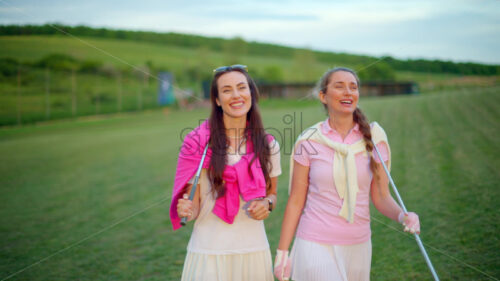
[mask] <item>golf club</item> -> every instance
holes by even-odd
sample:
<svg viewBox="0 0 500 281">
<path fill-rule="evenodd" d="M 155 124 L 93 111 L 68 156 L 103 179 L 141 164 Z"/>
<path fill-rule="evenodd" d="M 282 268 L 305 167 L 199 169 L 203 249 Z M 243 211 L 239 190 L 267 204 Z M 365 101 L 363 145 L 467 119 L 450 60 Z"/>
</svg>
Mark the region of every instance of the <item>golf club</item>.
<svg viewBox="0 0 500 281">
<path fill-rule="evenodd" d="M 439 281 L 439 278 L 425 249 L 418 234 L 414 233 L 415 238 L 419 247 L 430 270 L 434 278 L 434 280 Z M 406 214 L 408 213 L 406 208 L 393 180 L 383 160 L 381 162 L 385 171 L 387 175 L 394 192 L 401 207 L 405 213 Z M 380 160 L 382 157 L 376 145 L 374 145 L 375 150 Z"/>
</svg>

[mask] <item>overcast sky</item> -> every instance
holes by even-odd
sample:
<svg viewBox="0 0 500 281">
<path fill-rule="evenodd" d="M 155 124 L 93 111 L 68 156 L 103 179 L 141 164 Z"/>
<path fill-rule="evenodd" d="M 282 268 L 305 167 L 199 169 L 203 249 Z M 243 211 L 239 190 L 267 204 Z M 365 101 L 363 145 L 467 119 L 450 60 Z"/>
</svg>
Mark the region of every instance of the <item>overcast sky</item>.
<svg viewBox="0 0 500 281">
<path fill-rule="evenodd" d="M 334 1 L 322 0 L 295 1 L 291 0 L 224 1 L 218 0 L 201 0 L 173 1 L 169 0 L 117 1 L 88 0 L 84 1 L 52 0 L 41 1 L 27 0 L 0 0 L 0 24 L 37 24 L 57 22 L 70 25 L 82 24 L 97 27 L 165 32 L 179 32 L 228 38 L 239 36 L 246 40 L 273 43 L 329 51 L 380 56 L 389 55 L 399 58 L 420 58 L 478 62 L 500 64 L 500 0 L 453 1 L 449 0 L 423 0 L 419 1 L 387 0 Z"/>
</svg>

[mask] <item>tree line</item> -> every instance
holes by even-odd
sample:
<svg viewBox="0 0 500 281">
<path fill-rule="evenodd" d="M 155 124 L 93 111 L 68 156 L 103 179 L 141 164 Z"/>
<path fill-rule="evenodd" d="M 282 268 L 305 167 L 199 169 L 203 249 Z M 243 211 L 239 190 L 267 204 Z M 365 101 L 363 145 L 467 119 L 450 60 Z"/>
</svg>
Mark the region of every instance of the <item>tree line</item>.
<svg viewBox="0 0 500 281">
<path fill-rule="evenodd" d="M 192 48 L 204 47 L 217 52 L 223 52 L 232 46 L 244 49 L 246 54 L 253 55 L 287 58 L 293 58 L 298 49 L 280 45 L 256 42 L 248 42 L 239 37 L 228 39 L 170 32 L 166 33 L 139 31 L 118 30 L 103 28 L 94 28 L 82 25 L 72 26 L 57 24 L 46 24 L 44 25 L 0 25 L 0 36 L 27 35 L 63 35 L 67 33 L 77 36 L 83 36 L 127 40 L 146 42 Z M 343 64 L 348 65 L 367 65 L 382 60 L 391 68 L 398 71 L 408 71 L 434 73 L 445 73 L 467 75 L 500 75 L 500 66 L 467 62 L 467 63 L 436 60 L 414 59 L 401 60 L 388 56 L 379 58 L 375 57 L 342 53 L 312 51 L 316 60 L 333 65 Z"/>
</svg>

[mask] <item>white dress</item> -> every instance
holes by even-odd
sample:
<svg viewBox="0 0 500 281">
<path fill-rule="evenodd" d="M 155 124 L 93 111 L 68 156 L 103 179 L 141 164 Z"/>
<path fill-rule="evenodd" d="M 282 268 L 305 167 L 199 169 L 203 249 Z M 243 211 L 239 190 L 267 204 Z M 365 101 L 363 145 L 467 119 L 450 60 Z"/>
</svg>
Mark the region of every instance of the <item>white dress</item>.
<svg viewBox="0 0 500 281">
<path fill-rule="evenodd" d="M 247 203 L 240 198 L 240 209 L 234 220 L 233 224 L 228 224 L 212 213 L 215 201 L 211 191 L 211 186 L 206 169 L 203 169 L 199 180 L 200 188 L 200 212 L 194 224 L 193 231 L 187 249 L 182 276 L 183 281 L 203 280 L 210 281 L 233 281 L 274 280 L 272 270 L 272 260 L 263 220 L 255 220 L 248 216 L 245 210 Z M 281 174 L 279 144 L 274 141 L 270 143 L 272 169 L 269 177 L 276 177 Z M 241 159 L 241 152 L 237 154 L 228 154 L 228 165 L 233 165 Z M 244 146 L 239 149 L 244 152 Z"/>
</svg>

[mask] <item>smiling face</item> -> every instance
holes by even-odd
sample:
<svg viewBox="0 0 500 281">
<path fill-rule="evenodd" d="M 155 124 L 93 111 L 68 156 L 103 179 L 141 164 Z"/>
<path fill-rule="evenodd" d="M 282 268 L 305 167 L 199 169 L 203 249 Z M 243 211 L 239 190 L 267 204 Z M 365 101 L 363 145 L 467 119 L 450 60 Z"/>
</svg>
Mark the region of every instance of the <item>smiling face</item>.
<svg viewBox="0 0 500 281">
<path fill-rule="evenodd" d="M 221 107 L 225 117 L 238 118 L 245 117 L 250 109 L 252 104 L 250 87 L 249 87 L 247 79 L 244 74 L 236 71 L 233 71 L 222 74 L 218 79 L 217 84 L 218 95 L 216 101 L 217 105 Z"/>
<path fill-rule="evenodd" d="M 329 112 L 332 112 L 336 114 L 352 114 L 356 108 L 358 103 L 359 95 L 358 83 L 355 77 L 352 73 L 345 71 L 338 71 L 330 74 L 329 82 L 326 86 L 326 92 L 321 91 L 319 97 L 322 103 L 326 105 Z"/>
</svg>

